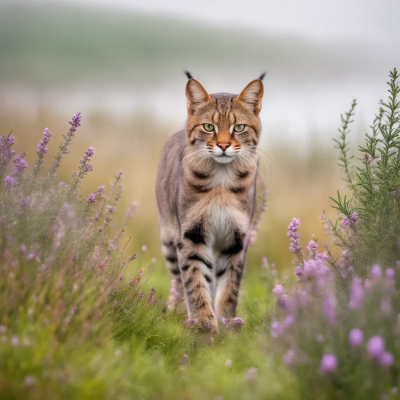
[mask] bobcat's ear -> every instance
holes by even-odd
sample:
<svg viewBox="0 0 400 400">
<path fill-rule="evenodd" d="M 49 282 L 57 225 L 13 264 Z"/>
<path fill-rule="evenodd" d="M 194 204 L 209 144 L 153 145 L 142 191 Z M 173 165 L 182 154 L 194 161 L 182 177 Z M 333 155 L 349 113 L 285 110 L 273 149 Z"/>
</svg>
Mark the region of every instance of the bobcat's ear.
<svg viewBox="0 0 400 400">
<path fill-rule="evenodd" d="M 207 92 L 199 82 L 192 78 L 188 80 L 186 87 L 185 94 L 186 92 L 188 110 L 193 109 L 196 105 L 201 104 L 201 103 L 211 99 L 211 98 Z"/>
<path fill-rule="evenodd" d="M 241 101 L 254 110 L 254 114 L 258 115 L 261 110 L 262 106 L 262 100 L 264 92 L 264 87 L 262 82 L 259 78 L 249 83 L 242 91 L 237 98 L 237 100 Z"/>
</svg>

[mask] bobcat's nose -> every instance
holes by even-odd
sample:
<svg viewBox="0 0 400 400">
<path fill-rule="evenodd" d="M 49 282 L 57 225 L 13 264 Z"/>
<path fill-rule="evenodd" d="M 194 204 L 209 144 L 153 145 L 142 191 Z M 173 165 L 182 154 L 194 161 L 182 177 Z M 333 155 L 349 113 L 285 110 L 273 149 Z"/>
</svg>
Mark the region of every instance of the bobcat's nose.
<svg viewBox="0 0 400 400">
<path fill-rule="evenodd" d="M 218 142 L 217 145 L 219 147 L 224 151 L 232 144 L 230 143 L 226 143 Z"/>
</svg>

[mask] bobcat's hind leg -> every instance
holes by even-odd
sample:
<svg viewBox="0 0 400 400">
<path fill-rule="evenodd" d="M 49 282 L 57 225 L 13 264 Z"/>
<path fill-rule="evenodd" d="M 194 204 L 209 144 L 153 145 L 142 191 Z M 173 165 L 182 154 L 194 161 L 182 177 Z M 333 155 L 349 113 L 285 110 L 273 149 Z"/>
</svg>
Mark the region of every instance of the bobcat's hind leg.
<svg viewBox="0 0 400 400">
<path fill-rule="evenodd" d="M 169 235 L 164 232 L 161 232 L 162 246 L 162 252 L 166 260 L 166 264 L 168 269 L 174 277 L 171 280 L 170 296 L 169 296 L 167 304 L 167 310 L 171 311 L 175 309 L 183 300 L 183 290 L 181 276 L 179 268 L 177 252 L 176 244 L 176 240 L 174 240 L 172 235 Z"/>
</svg>

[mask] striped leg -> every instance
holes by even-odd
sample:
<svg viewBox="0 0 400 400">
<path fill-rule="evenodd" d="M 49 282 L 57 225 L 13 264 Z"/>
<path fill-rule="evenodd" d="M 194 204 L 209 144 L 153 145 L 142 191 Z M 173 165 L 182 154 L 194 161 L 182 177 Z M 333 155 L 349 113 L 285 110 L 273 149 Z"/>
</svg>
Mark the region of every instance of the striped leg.
<svg viewBox="0 0 400 400">
<path fill-rule="evenodd" d="M 218 329 L 216 317 L 212 306 L 211 289 L 212 280 L 211 276 L 212 272 L 212 251 L 207 247 L 206 238 L 203 233 L 203 228 L 201 223 L 196 223 L 183 230 L 183 236 L 182 240 L 178 245 L 179 262 L 187 307 L 189 319 L 194 320 L 195 324 L 202 326 Z"/>
<path fill-rule="evenodd" d="M 180 273 L 178 261 L 177 250 L 176 246 L 173 240 L 163 240 L 162 245 L 162 252 L 166 260 L 167 267 L 172 274 L 173 274 L 174 278 L 180 280 Z"/>
<path fill-rule="evenodd" d="M 238 300 L 240 285 L 243 273 L 244 265 L 247 249 L 247 245 L 245 245 L 245 235 L 238 232 L 235 232 L 230 246 L 221 251 L 221 256 L 218 263 L 218 269 L 216 272 L 217 282 L 217 286 L 215 298 L 215 309 L 218 317 L 230 318 L 235 317 Z"/>
<path fill-rule="evenodd" d="M 167 267 L 174 277 L 171 281 L 170 295 L 167 302 L 167 310 L 171 311 L 176 309 L 183 299 L 183 291 L 180 271 L 178 262 L 177 249 L 174 240 L 163 240 L 162 247 L 162 252 L 166 260 Z"/>
</svg>

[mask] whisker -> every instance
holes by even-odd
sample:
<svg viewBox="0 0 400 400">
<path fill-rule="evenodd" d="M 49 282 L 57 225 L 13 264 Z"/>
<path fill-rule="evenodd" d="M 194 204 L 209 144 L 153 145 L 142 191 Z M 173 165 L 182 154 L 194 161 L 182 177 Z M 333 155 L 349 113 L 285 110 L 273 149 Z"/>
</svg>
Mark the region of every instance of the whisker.
<svg viewBox="0 0 400 400">
<path fill-rule="evenodd" d="M 264 151 L 268 152 L 271 157 L 275 159 L 275 157 L 269 150 L 262 146 L 258 145 L 256 146 L 248 146 L 250 147 L 264 150 Z"/>
<path fill-rule="evenodd" d="M 261 175 L 264 181 L 266 180 L 266 179 L 263 172 L 260 168 L 254 161 L 253 157 L 250 156 L 254 156 L 254 153 L 246 149 L 242 149 L 242 157 L 247 160 L 249 159 L 254 162 L 253 163 L 257 169 L 257 173 L 258 171 Z M 269 176 L 270 173 L 268 165 L 262 157 L 259 160 L 264 164 L 267 170 Z"/>
</svg>

